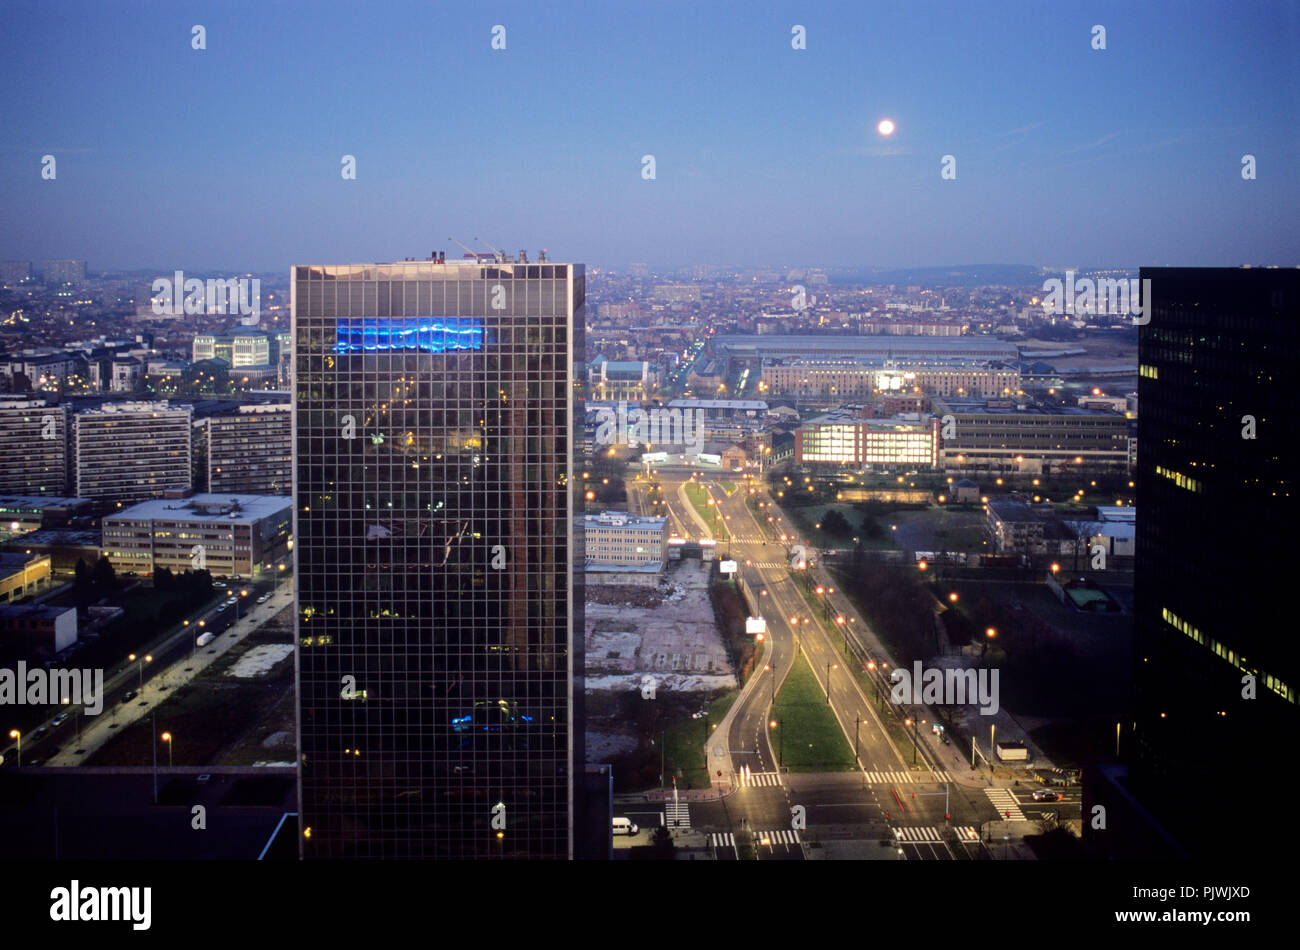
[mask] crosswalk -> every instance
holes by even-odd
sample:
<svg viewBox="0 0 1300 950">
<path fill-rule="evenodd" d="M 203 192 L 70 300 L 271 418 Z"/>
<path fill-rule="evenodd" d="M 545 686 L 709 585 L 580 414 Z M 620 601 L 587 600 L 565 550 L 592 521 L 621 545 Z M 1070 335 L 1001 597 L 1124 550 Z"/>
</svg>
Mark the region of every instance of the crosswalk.
<svg viewBox="0 0 1300 950">
<path fill-rule="evenodd" d="M 795 845 L 799 844 L 798 832 L 790 829 L 771 831 L 762 831 L 754 833 L 754 839 L 756 843 Z"/>
<path fill-rule="evenodd" d="M 904 827 L 893 829 L 894 836 L 899 843 L 942 843 L 942 836 L 936 827 Z"/>
<path fill-rule="evenodd" d="M 904 784 L 937 782 L 944 783 L 953 781 L 952 776 L 945 770 L 930 769 L 928 773 L 904 771 L 863 771 L 868 784 Z"/>
<path fill-rule="evenodd" d="M 761 845 L 773 846 L 779 844 L 791 846 L 797 846 L 800 842 L 798 832 L 790 829 L 754 832 L 752 838 L 755 843 Z M 735 847 L 737 843 L 735 833 L 710 833 L 707 838 L 711 847 Z"/>
<path fill-rule="evenodd" d="M 944 838 L 941 828 L 936 827 L 902 827 L 892 829 L 897 843 L 941 843 Z M 959 842 L 979 843 L 980 838 L 979 834 L 973 826 L 959 826 L 952 828 Z"/>
<path fill-rule="evenodd" d="M 778 569 L 791 567 L 788 561 L 779 561 L 777 562 L 756 562 L 751 566 L 764 569 Z"/>
<path fill-rule="evenodd" d="M 675 827 L 686 828 L 691 827 L 688 804 L 684 802 L 666 801 L 665 806 L 665 818 L 667 827 L 671 828 Z"/>
<path fill-rule="evenodd" d="M 764 772 L 752 773 L 748 766 L 742 766 L 737 773 L 737 786 L 741 788 L 750 787 L 780 787 L 782 784 L 779 773 L 773 772 Z"/>
<path fill-rule="evenodd" d="M 999 815 L 1010 821 L 1023 821 L 1027 820 L 1019 806 L 1017 799 L 1010 791 L 1000 788 L 985 788 L 984 793 L 998 811 Z"/>
</svg>

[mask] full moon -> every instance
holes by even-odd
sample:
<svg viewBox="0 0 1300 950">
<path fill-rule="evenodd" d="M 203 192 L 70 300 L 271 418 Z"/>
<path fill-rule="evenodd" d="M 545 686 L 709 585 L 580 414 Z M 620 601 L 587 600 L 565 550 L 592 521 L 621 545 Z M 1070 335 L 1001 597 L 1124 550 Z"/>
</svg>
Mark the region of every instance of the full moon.
<svg viewBox="0 0 1300 950">
<path fill-rule="evenodd" d="M 895 123 L 889 119 L 882 119 L 878 124 L 877 129 L 880 135 L 885 136 L 891 135 L 895 130 Z"/>
</svg>

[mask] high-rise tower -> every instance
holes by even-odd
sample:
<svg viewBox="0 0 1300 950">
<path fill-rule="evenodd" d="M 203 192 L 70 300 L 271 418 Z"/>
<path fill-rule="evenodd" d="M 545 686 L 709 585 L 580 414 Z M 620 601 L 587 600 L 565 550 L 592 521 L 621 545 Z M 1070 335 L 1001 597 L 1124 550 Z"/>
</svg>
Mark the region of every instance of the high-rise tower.
<svg viewBox="0 0 1300 950">
<path fill-rule="evenodd" d="M 1285 619 L 1291 571 L 1292 527 L 1300 514 L 1300 406 L 1294 377 L 1300 356 L 1300 270 L 1265 268 L 1142 268 L 1141 277 L 1149 282 L 1147 321 L 1139 331 L 1139 401 L 1135 613 L 1135 730 L 1129 747 L 1137 795 L 1195 857 L 1219 849 L 1240 855 L 1241 843 L 1210 825 L 1215 808 L 1237 797 L 1244 776 L 1270 767 L 1300 719 L 1300 649 Z"/>
<path fill-rule="evenodd" d="M 582 419 L 584 268 L 581 264 L 517 261 L 496 258 L 293 268 L 292 277 L 294 361 L 295 543 L 302 849 L 306 858 L 567 858 L 573 853 L 573 780 L 585 766 L 581 739 L 582 601 L 581 474 L 573 432 Z"/>
</svg>

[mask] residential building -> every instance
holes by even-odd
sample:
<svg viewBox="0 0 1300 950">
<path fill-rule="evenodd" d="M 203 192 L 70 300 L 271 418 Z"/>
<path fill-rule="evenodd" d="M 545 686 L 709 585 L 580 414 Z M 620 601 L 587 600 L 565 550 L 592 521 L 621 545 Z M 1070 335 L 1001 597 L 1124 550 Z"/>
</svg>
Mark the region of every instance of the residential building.
<svg viewBox="0 0 1300 950">
<path fill-rule="evenodd" d="M 52 404 L 42 397 L 0 396 L 0 495 L 66 495 L 68 487 L 68 412 L 65 406 Z"/>
<path fill-rule="evenodd" d="M 86 267 L 86 261 L 82 260 L 60 259 L 61 260 L 49 260 L 45 262 L 43 274 L 44 281 L 47 286 L 64 286 L 79 287 L 85 285 L 87 276 Z"/>
<path fill-rule="evenodd" d="M 174 405 L 162 400 L 154 402 L 131 401 L 105 404 L 100 408 L 77 412 L 74 421 L 74 476 L 77 497 L 126 503 L 160 496 L 169 489 L 188 489 L 191 485 L 191 431 L 192 409 L 191 405 Z"/>
<path fill-rule="evenodd" d="M 32 265 L 30 261 L 0 261 L 0 284 L 12 287 L 32 278 Z"/>
<path fill-rule="evenodd" d="M 258 494 L 288 495 L 292 488 L 292 406 L 280 404 L 240 406 L 236 413 L 225 415 L 213 415 L 200 423 L 206 431 L 207 483 L 209 492 L 218 493 L 228 492 Z"/>
</svg>

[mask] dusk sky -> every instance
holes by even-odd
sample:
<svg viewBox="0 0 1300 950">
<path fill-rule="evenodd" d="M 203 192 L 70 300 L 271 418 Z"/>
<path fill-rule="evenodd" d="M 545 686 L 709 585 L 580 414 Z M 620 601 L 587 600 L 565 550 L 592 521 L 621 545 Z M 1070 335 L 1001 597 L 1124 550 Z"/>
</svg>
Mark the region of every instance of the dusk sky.
<svg viewBox="0 0 1300 950">
<path fill-rule="evenodd" d="M 0 259 L 85 258 L 90 269 L 285 271 L 293 264 L 354 262 L 463 253 L 447 236 L 475 245 L 476 234 L 512 255 L 522 248 L 599 266 L 719 264 L 893 267 L 993 263 L 1087 266 L 1300 264 L 1300 3 L 623 3 L 87 2 L 6 0 L 0 8 L 0 49 L 6 73 L 0 159 Z M 956 181 L 939 177 L 943 155 L 956 157 Z M 190 49 L 194 24 L 205 26 L 207 50 Z M 1091 49 L 1093 24 L 1106 27 L 1106 50 Z M 1257 180 L 1241 178 L 1244 154 L 1257 158 Z M 791 49 L 793 25 L 806 26 L 806 50 Z M 356 156 L 356 180 L 342 180 L 341 159 Z M 45 154 L 57 158 L 57 179 L 40 177 Z M 506 27 L 506 50 L 490 48 L 496 24 Z M 641 178 L 645 154 L 655 156 L 656 180 Z M 898 123 L 889 139 L 875 130 L 885 116 Z"/>
</svg>

